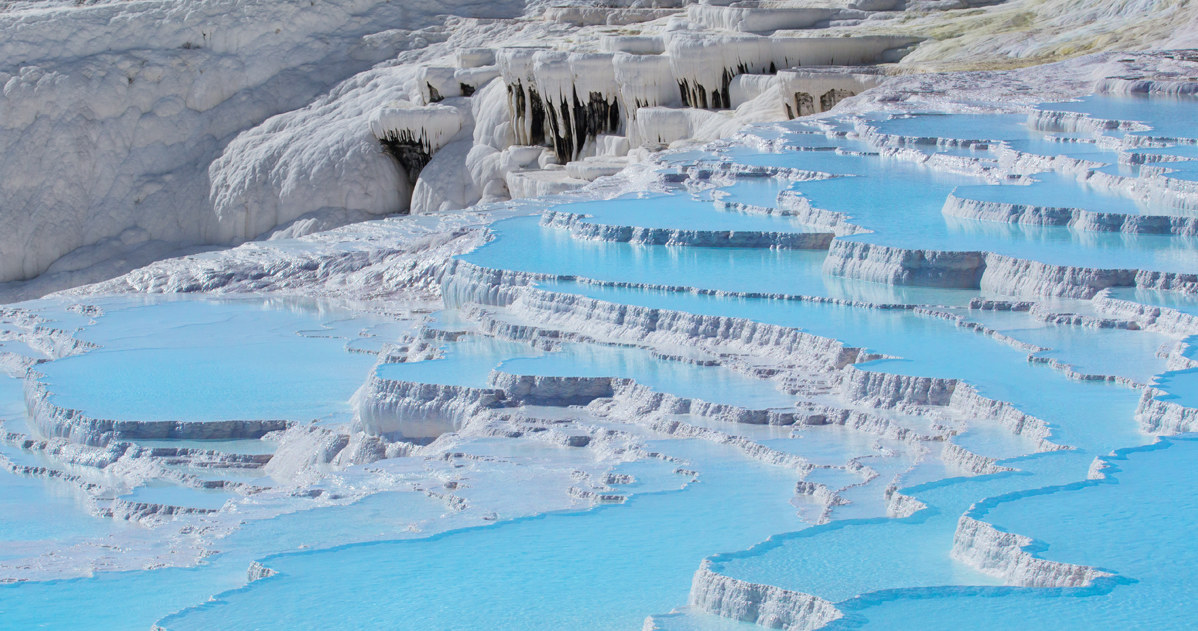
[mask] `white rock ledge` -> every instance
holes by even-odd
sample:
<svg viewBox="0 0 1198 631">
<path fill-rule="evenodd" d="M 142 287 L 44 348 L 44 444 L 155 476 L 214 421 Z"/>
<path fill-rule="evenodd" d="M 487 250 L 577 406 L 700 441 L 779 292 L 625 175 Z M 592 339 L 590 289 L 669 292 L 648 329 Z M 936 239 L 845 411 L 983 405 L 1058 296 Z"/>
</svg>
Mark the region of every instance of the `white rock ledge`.
<svg viewBox="0 0 1198 631">
<path fill-rule="evenodd" d="M 1198 431 L 1198 408 L 1185 407 L 1170 401 L 1156 398 L 1167 394 L 1155 388 L 1147 387 L 1142 392 L 1141 398 L 1136 411 L 1135 416 L 1142 430 L 1147 433 L 1161 435 L 1172 435 Z"/>
<path fill-rule="evenodd" d="M 548 211 L 542 216 L 541 225 L 568 230 L 572 237 L 580 239 L 666 246 L 798 249 L 827 250 L 835 234 L 826 232 L 799 232 L 715 230 L 692 230 L 677 228 L 653 228 L 591 223 L 586 215 L 557 211 Z"/>
<path fill-rule="evenodd" d="M 1034 541 L 1030 538 L 1022 535 L 1001 532 L 989 524 L 964 515 L 959 520 L 951 553 L 951 557 L 984 573 L 1004 580 L 1007 584 L 1026 587 L 1082 587 L 1090 585 L 1095 579 L 1112 575 L 1091 567 L 1051 561 L 1035 557 L 1023 549 Z"/>
<path fill-rule="evenodd" d="M 25 397 L 30 420 L 43 436 L 64 438 L 73 442 L 100 447 L 115 441 L 146 439 L 200 440 L 215 439 L 238 439 L 259 438 L 270 432 L 285 429 L 293 423 L 287 420 L 233 420 L 188 422 L 164 420 L 160 421 L 125 421 L 92 418 L 79 410 L 59 407 L 50 401 L 52 395 L 42 383 L 30 378 L 25 381 Z"/>
<path fill-rule="evenodd" d="M 1128 233 L 1133 234 L 1166 234 L 1180 236 L 1198 236 L 1198 218 L 1160 215 L 1141 215 L 1091 211 L 1078 208 L 1053 207 L 986 201 L 962 198 L 950 193 L 941 212 L 947 216 L 976 220 L 1028 225 L 1063 226 L 1078 230 Z"/>
<path fill-rule="evenodd" d="M 751 583 L 718 574 L 711 569 L 709 561 L 705 560 L 693 578 L 690 596 L 690 604 L 700 610 L 710 614 L 756 624 L 769 628 L 779 628 L 791 631 L 807 631 L 817 629 L 844 616 L 831 602 L 816 596 L 767 585 Z"/>
</svg>

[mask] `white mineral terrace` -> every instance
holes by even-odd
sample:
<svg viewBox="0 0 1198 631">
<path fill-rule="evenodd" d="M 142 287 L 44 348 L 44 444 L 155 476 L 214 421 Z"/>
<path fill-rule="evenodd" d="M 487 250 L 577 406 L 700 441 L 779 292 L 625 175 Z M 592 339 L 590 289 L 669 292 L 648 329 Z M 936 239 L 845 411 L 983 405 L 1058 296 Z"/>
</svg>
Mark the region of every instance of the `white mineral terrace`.
<svg viewBox="0 0 1198 631">
<path fill-rule="evenodd" d="M 308 5 L 267 0 L 150 0 L 135 2 L 0 1 L 0 371 L 0 629 L 705 629 L 1188 629 L 1198 482 L 1198 118 L 1198 9 L 1181 0 L 755 1 L 336 0 Z"/>
</svg>

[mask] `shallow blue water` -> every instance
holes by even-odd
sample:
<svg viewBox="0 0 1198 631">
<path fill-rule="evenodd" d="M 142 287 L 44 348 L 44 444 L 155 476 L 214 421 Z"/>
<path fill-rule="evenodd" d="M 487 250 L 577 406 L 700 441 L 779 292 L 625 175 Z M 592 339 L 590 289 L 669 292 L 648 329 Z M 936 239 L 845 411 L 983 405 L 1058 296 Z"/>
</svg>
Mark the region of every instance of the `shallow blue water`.
<svg viewBox="0 0 1198 631">
<path fill-rule="evenodd" d="M 948 320 L 902 310 L 628 288 L 555 280 L 539 287 L 618 303 L 741 318 L 800 329 L 894 356 L 859 366 L 862 370 L 957 378 L 1050 423 L 1055 440 L 1075 450 L 1027 456 L 1034 444 L 990 423 L 976 422 L 952 441 L 1018 469 L 1008 474 L 944 480 L 945 466 L 891 440 L 838 427 L 716 429 L 740 432 L 769 447 L 835 466 L 857 457 L 881 474 L 874 484 L 844 493 L 858 503 L 836 509 L 836 518 L 866 517 L 808 529 L 796 518 L 795 473 L 749 461 L 733 449 L 689 441 L 664 441 L 651 446 L 686 462 L 633 462 L 620 469 L 638 475 L 628 504 L 512 521 L 420 539 L 419 526 L 438 519 L 446 508 L 418 493 L 382 494 L 352 505 L 294 514 L 248 526 L 221 543 L 226 552 L 193 569 L 109 574 L 82 580 L 0 586 L 0 628 L 69 628 L 85 617 L 92 628 L 295 628 L 358 628 L 635 629 L 646 617 L 686 604 L 692 574 L 706 556 L 732 577 L 813 593 L 837 602 L 849 617 L 833 627 L 920 628 L 1184 628 L 1193 563 L 1190 526 L 1198 516 L 1192 479 L 1195 443 L 1183 440 L 1126 453 L 1109 482 L 1083 483 L 1093 457 L 1147 442 L 1134 420 L 1140 390 L 1106 383 L 1077 381 L 1027 358 L 1028 353 Z M 375 357 L 345 349 L 376 350 L 402 330 L 337 314 L 206 303 L 108 304 L 98 319 L 63 317 L 105 349 L 44 366 L 61 403 L 117 418 L 341 418 L 343 402 L 369 373 Z M 675 155 L 676 161 L 720 159 L 852 175 L 799 185 L 771 179 L 744 179 L 714 195 L 766 207 L 788 186 L 876 232 L 855 239 L 933 249 L 984 249 L 1068 264 L 1194 271 L 1198 266 L 1191 240 L 1074 233 L 1069 230 L 946 220 L 939 211 L 948 192 L 1115 212 L 1151 212 L 1051 175 L 1032 186 L 980 186 L 980 178 L 940 173 L 894 160 L 826 150 L 769 154 L 743 148 L 712 154 Z M 945 305 L 964 305 L 979 291 L 888 287 L 823 276 L 823 252 L 658 247 L 582 241 L 523 216 L 495 223 L 493 241 L 461 258 L 479 265 L 629 283 Z M 792 404 L 772 383 L 730 371 L 655 358 L 644 350 L 571 344 L 553 353 L 474 334 L 444 344 L 444 358 L 377 366 L 379 377 L 482 387 L 493 370 L 537 375 L 630 377 L 660 391 L 757 408 Z M 1082 590 L 1013 590 L 947 557 L 958 518 L 970 511 L 1001 528 L 1038 538 L 1037 553 L 1052 559 L 1100 566 L 1120 576 Z M 1023 313 L 979 313 L 956 309 L 1018 340 L 1051 348 L 1042 354 L 1088 371 L 1148 381 L 1164 369 L 1154 350 L 1168 340 L 1151 333 L 1042 324 Z M 610 224 L 731 230 L 801 230 L 785 218 L 730 213 L 681 193 L 560 206 Z M 1015 149 L 1108 159 L 1112 155 L 1087 144 L 1039 139 L 1021 117 L 953 116 L 874 120 L 887 133 L 1007 142 Z M 13 512 L 45 501 L 49 537 L 66 539 L 91 533 L 69 494 L 56 504 L 42 487 L 0 477 L 0 491 L 12 488 Z M 930 507 L 908 519 L 882 519 L 878 490 L 901 473 L 900 485 Z M 533 464 L 558 447 L 499 441 L 476 445 L 472 454 Z M 143 484 L 127 497 L 214 508 L 224 496 Z M 1198 405 L 1198 371 L 1180 371 L 1158 377 L 1158 386 L 1182 405 Z M 683 466 L 700 471 L 699 481 L 680 491 L 644 487 L 649 470 Z M 863 148 L 858 140 L 783 133 L 780 141 L 810 147 Z M 684 614 L 662 617 L 666 628 L 727 629 L 741 626 Z M 38 524 L 0 515 L 0 541 L 21 541 Z M 263 557 L 281 575 L 241 587 L 248 562 Z M 1116 289 L 1118 296 L 1198 310 L 1193 300 Z M 859 482 L 851 471 L 822 469 L 808 479 L 838 487 Z M 470 330 L 473 324 L 447 311 L 429 325 L 441 330 Z M 1089 101 L 1097 112 L 1143 114 L 1144 107 Z M 895 413 L 887 417 L 922 432 L 932 421 Z M 0 380 L 0 412 L 21 393 Z M 1168 132 L 1174 123 L 1154 113 L 1146 117 Z"/>
<path fill-rule="evenodd" d="M 1143 97 L 1132 96 L 1126 97 L 1106 95 L 1096 95 L 1069 102 L 1049 103 L 1038 106 L 1041 110 L 1083 113 L 1097 119 L 1140 122 L 1152 128 L 1150 132 L 1132 132 L 1138 135 L 1160 136 L 1178 138 L 1197 138 L 1198 132 L 1194 123 L 1195 110 L 1198 106 L 1193 99 L 1181 98 L 1155 97 L 1150 101 Z"/>
<path fill-rule="evenodd" d="M 719 188 L 714 195 L 718 200 L 733 203 L 738 203 L 765 208 L 772 208 L 776 206 L 779 193 L 789 187 L 791 182 L 777 178 L 749 177 L 740 178 L 731 185 Z"/>
<path fill-rule="evenodd" d="M 1185 407 L 1198 407 L 1198 367 L 1179 370 L 1162 373 L 1156 380 L 1155 384 L 1167 394 L 1157 397 Z M 1198 359 L 1198 336 L 1192 336 L 1184 340 L 1186 346 L 1182 353 L 1183 356 L 1192 361 Z"/>
<path fill-rule="evenodd" d="M 666 611 L 686 601 L 690 578 L 703 556 L 713 549 L 740 546 L 800 525 L 788 503 L 795 479 L 781 470 L 741 459 L 726 448 L 687 441 L 668 445 L 669 453 L 686 458 L 703 472 L 700 481 L 681 491 L 634 496 L 626 505 L 527 519 L 410 542 L 352 546 L 329 552 L 291 555 L 267 559 L 266 564 L 282 573 L 160 622 L 165 629 L 296 627 L 377 628 L 401 620 L 409 628 L 468 629 L 488 628 L 561 629 L 584 623 L 587 629 L 635 629 L 649 612 Z M 296 604 L 284 612 L 266 605 L 282 599 Z"/>
<path fill-rule="evenodd" d="M 477 336 L 467 336 L 460 340 L 445 344 L 443 357 L 431 360 L 384 364 L 375 369 L 378 376 L 385 379 L 482 388 L 491 386 L 489 377 L 492 371 L 521 375 L 579 377 L 607 377 L 628 378 L 652 389 L 678 396 L 756 409 L 793 406 L 795 398 L 784 395 L 769 382 L 739 374 L 721 366 L 703 366 L 688 362 L 656 358 L 645 350 L 586 344 L 567 344 L 551 352 L 537 351 L 524 344 Z"/>
<path fill-rule="evenodd" d="M 794 186 L 814 207 L 844 213 L 851 222 L 874 232 L 847 238 L 873 243 L 910 248 L 956 251 L 987 251 L 1056 264 L 1103 268 L 1147 269 L 1183 272 L 1198 268 L 1198 242 L 1193 238 L 1162 235 L 1080 232 L 1063 227 L 1016 225 L 944 217 L 941 213 L 946 197 L 954 188 L 979 184 L 976 178 L 944 174 L 892 160 L 864 157 L 856 172 L 862 178 L 836 178 L 799 183 Z M 1053 178 L 1043 185 L 1055 190 L 1046 200 L 1050 202 L 1072 194 L 1077 183 L 1063 178 Z M 1006 192 L 997 190 L 989 195 L 995 197 L 1012 196 L 1026 200 L 1037 199 L 1024 190 Z M 1012 186 L 991 188 L 1027 188 Z"/>
<path fill-rule="evenodd" d="M 1028 129 L 1025 116 L 1017 114 L 1000 115 L 982 114 L 923 114 L 910 116 L 896 116 L 877 123 L 875 128 L 882 133 L 910 137 L 931 137 L 943 139 L 985 141 L 994 141 L 1020 139 L 1028 136 Z"/>
<path fill-rule="evenodd" d="M 106 536 L 112 533 L 130 532 L 136 527 L 91 515 L 86 501 L 80 492 L 67 482 L 15 475 L 6 470 L 0 470 L 0 559 L 22 558 L 33 552 L 47 551 L 86 539 Z M 20 455 L 15 449 L 0 446 L 0 454 L 17 461 Z"/>
<path fill-rule="evenodd" d="M 1034 176 L 1035 182 L 1025 186 L 963 186 L 956 189 L 953 194 L 964 199 L 1058 208 L 1079 208 L 1091 211 L 1124 214 L 1162 214 L 1159 209 L 1150 208 L 1124 197 L 1103 193 L 1064 175 L 1041 173 Z"/>
<path fill-rule="evenodd" d="M 948 557 L 959 516 L 978 498 L 1074 480 L 1089 462 L 1089 458 L 1078 454 L 1027 457 L 1014 462 L 1023 472 L 968 479 L 956 479 L 906 489 L 932 508 L 905 519 L 875 519 L 837 523 L 779 537 L 743 552 L 718 555 L 714 558 L 716 570 L 734 577 L 814 594 L 835 602 L 851 599 L 861 594 L 883 590 L 951 585 L 998 585 L 996 580 Z M 862 540 L 885 543 L 863 555 L 860 550 Z"/>
<path fill-rule="evenodd" d="M 483 336 L 468 335 L 456 341 L 442 345 L 441 357 L 429 360 L 382 364 L 374 370 L 380 378 L 394 380 L 443 385 L 483 388 L 490 386 L 488 375 L 503 361 L 514 357 L 533 356 L 541 354 L 526 344 L 505 341 Z"/>
<path fill-rule="evenodd" d="M 101 349 L 39 366 L 56 405 L 82 410 L 93 417 L 122 420 L 169 420 L 194 421 L 239 419 L 277 419 L 304 420 L 348 416 L 348 400 L 374 362 L 373 356 L 346 351 L 346 338 L 336 336 L 308 313 L 265 308 L 260 303 L 242 302 L 168 301 L 155 304 L 110 305 L 95 325 L 85 328 L 80 337 L 101 345 Z M 321 331 L 325 336 L 312 336 L 311 331 Z"/>
<path fill-rule="evenodd" d="M 823 283 L 818 272 L 823 263 L 825 252 L 801 250 L 772 250 L 760 248 L 709 248 L 645 247 L 633 244 L 589 241 L 574 239 L 566 232 L 540 227 L 538 217 L 516 217 L 491 224 L 494 240 L 461 258 L 485 267 L 557 274 L 574 274 L 599 279 L 742 291 L 781 292 L 800 294 L 822 294 Z M 781 269 L 790 270 L 790 274 L 782 275 Z"/>
<path fill-rule="evenodd" d="M 0 585 L 0 629 L 78 629 L 83 620 L 89 629 L 106 630 L 149 629 L 158 619 L 177 610 L 205 601 L 210 595 L 243 585 L 248 564 L 266 550 L 280 552 L 325 547 L 342 542 L 418 537 L 408 526 L 432 520 L 445 509 L 421 493 L 381 493 L 351 504 L 287 513 L 268 520 L 256 521 L 222 541 L 222 554 L 211 557 L 198 567 L 161 569 L 153 571 L 101 572 L 90 578 Z M 134 537 L 141 527 L 119 524 L 133 530 Z"/>
<path fill-rule="evenodd" d="M 1196 559 L 1191 526 L 1198 517 L 1194 476 L 1178 474 L 1191 470 L 1198 455 L 1198 445 L 1193 440 L 1173 439 L 1160 446 L 1133 450 L 1114 460 L 1117 469 L 1109 481 L 1072 484 L 1050 493 L 1016 494 L 983 513 L 983 518 L 1003 528 L 1039 539 L 1038 554 L 1048 558 L 1093 564 L 1117 575 L 1115 579 L 1102 579 L 1091 588 L 1059 589 L 985 588 L 981 589 L 939 588 L 880 594 L 842 606 L 849 615 L 830 629 L 954 629 L 968 618 L 970 628 L 1039 630 L 1117 628 L 1189 629 L 1192 625 L 1189 591 Z"/>
<path fill-rule="evenodd" d="M 967 303 L 978 292 L 917 287 L 901 287 L 823 276 L 821 272 L 825 252 L 809 250 L 775 250 L 760 248 L 718 248 L 650 247 L 630 244 L 573 239 L 563 231 L 541 228 L 538 217 L 516 217 L 491 224 L 494 240 L 460 258 L 484 267 L 564 275 L 575 275 L 598 280 L 742 292 L 819 296 L 886 302 L 945 304 Z"/>
</svg>

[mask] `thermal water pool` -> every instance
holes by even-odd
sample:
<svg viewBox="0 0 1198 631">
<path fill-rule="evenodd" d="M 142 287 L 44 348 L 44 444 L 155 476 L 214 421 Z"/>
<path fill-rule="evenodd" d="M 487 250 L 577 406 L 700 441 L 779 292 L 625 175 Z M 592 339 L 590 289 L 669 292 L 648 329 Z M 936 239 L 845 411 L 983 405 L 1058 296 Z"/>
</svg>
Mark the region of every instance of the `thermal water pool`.
<svg viewBox="0 0 1198 631">
<path fill-rule="evenodd" d="M 84 354 L 51 362 L 37 367 L 56 405 L 80 410 L 96 418 L 123 420 L 175 420 L 179 421 L 347 419 L 350 412 L 347 402 L 375 360 L 369 355 L 347 351 L 345 337 L 301 335 L 301 331 L 321 330 L 319 321 L 304 312 L 266 308 L 253 301 L 168 300 L 143 305 L 125 300 L 99 301 L 105 313 L 78 335 L 102 348 Z"/>
<path fill-rule="evenodd" d="M 246 526 L 199 567 L 0 587 L 0 624 L 65 626 L 89 609 L 105 610 L 105 594 L 124 611 L 95 613 L 96 628 L 147 627 L 156 621 L 164 629 L 383 626 L 432 628 L 639 628 L 647 615 L 664 614 L 687 603 L 691 579 L 703 558 L 734 579 L 802 591 L 831 600 L 847 617 L 833 626 L 981 626 L 1019 624 L 1019 608 L 1031 610 L 1030 629 L 1066 616 L 1059 626 L 1132 626 L 1139 619 L 1175 627 L 1192 565 L 1185 538 L 1193 492 L 1184 480 L 1194 455 L 1186 439 L 1142 447 L 1153 439 L 1141 433 L 1135 418 L 1142 390 L 1123 384 L 1080 380 L 1030 359 L 1027 343 L 1048 347 L 1042 355 L 1100 375 L 1155 379 L 1171 395 L 1180 383 L 1178 374 L 1161 376 L 1174 334 L 1059 324 L 1030 312 L 981 312 L 974 298 L 1039 299 L 1042 308 L 1098 313 L 1083 304 L 1050 303 L 1036 296 L 996 297 L 976 290 L 895 287 L 829 277 L 823 271 L 825 252 L 676 247 L 586 241 L 523 216 L 492 225 L 494 240 L 461 258 L 485 268 L 556 274 L 537 289 L 592 297 L 615 304 L 721 316 L 799 329 L 893 357 L 854 365 L 851 370 L 958 379 L 1049 423 L 1052 440 L 1073 450 L 1031 454 L 1045 445 L 1013 434 L 990 418 L 969 418 L 969 410 L 871 410 L 896 424 L 931 433 L 942 422 L 963 432 L 916 444 L 843 427 L 739 427 L 713 419 L 683 419 L 699 428 L 738 436 L 783 453 L 840 466 L 852 458 L 876 468 L 878 479 L 845 492 L 854 503 L 830 512 L 839 522 L 809 528 L 796 490 L 800 475 L 785 467 L 745 458 L 746 451 L 696 440 L 652 440 L 645 444 L 660 456 L 616 466 L 636 481 L 609 491 L 629 500 L 622 504 L 524 518 L 546 486 L 505 487 L 500 481 L 523 475 L 583 478 L 602 453 L 521 439 L 447 437 L 430 460 L 390 457 L 330 478 L 319 491 L 345 492 L 372 475 L 410 477 L 432 492 L 384 495 Z M 274 401 L 257 408 L 238 384 L 193 391 L 196 397 L 227 398 L 185 404 L 186 419 L 242 418 L 240 410 L 280 413 L 268 418 L 320 418 L 329 427 L 346 419 L 338 404 L 367 377 L 376 358 L 359 350 L 385 348 L 354 321 L 253 314 L 259 341 L 226 334 L 249 325 L 239 310 L 205 306 L 138 312 L 139 307 L 107 306 L 80 334 L 105 348 L 45 365 L 54 393 L 92 413 L 110 409 L 121 418 L 162 418 L 167 409 L 106 377 L 115 394 L 65 387 L 91 373 L 67 369 L 91 356 L 93 370 L 123 371 L 126 365 L 173 355 L 210 362 L 207 370 L 156 366 L 203 383 L 212 367 L 230 362 L 242 380 L 278 363 L 294 363 L 260 387 Z M 1163 236 L 1160 240 L 1077 234 L 1068 228 L 989 226 L 946 220 L 941 211 L 946 195 L 984 180 L 881 157 L 828 151 L 765 154 L 747 149 L 698 156 L 705 164 L 730 160 L 843 168 L 851 177 L 790 185 L 782 180 L 742 180 L 713 195 L 730 201 L 773 206 L 780 191 L 791 186 L 820 207 L 843 210 L 875 233 L 853 238 L 923 248 L 980 249 L 1074 264 L 1102 263 L 1193 272 L 1193 243 Z M 602 341 L 537 346 L 490 337 L 458 313 L 434 317 L 430 330 L 468 332 L 428 341 L 443 357 L 378 365 L 379 378 L 485 387 L 494 373 L 632 378 L 658 390 L 760 408 L 793 404 L 795 397 L 725 366 L 700 366 L 661 358 L 660 348 L 615 347 Z M 994 522 L 999 528 L 1037 538 L 1032 552 L 1058 562 L 1087 563 L 1119 574 L 1077 591 L 1000 588 L 1001 580 L 949 556 L 961 515 Z M 784 218 L 726 212 L 689 195 L 631 198 L 556 207 L 556 210 L 592 215 L 598 222 L 772 231 L 790 223 Z M 468 501 L 483 488 L 508 498 L 481 528 L 483 517 L 436 502 L 451 489 L 433 464 L 466 453 L 451 469 L 479 467 L 452 489 Z M 1013 472 L 941 479 L 956 474 L 936 453 L 943 441 L 1001 459 Z M 944 137 L 975 133 L 1015 143 L 1028 133 L 1018 118 L 941 119 Z M 525 410 L 555 423 L 597 424 L 614 433 L 651 434 L 633 421 L 602 420 L 589 409 Z M 886 484 L 929 507 L 903 519 L 882 519 Z M 816 470 L 805 479 L 845 488 L 860 481 L 846 468 Z M 485 304 L 489 316 L 548 329 L 551 325 L 513 308 Z M 885 132 L 917 134 L 932 123 L 865 120 Z M 1087 481 L 1095 458 L 1122 449 L 1105 481 Z M 918 311 L 893 305 L 832 304 L 823 297 L 957 307 Z M 1071 201 L 1067 178 L 1047 182 L 1038 199 Z M 280 573 L 242 586 L 253 559 Z M 829 382 L 802 382 L 825 405 L 837 399 Z M 702 615 L 659 616 L 669 622 L 702 624 Z M 334 376 L 335 384 L 310 390 L 295 385 Z M 426 537 L 420 529 L 447 522 L 455 529 Z M 1016 340 L 976 330 L 963 320 L 977 321 Z M 165 344 L 155 345 L 138 334 L 161 330 Z M 472 297 L 465 292 L 446 296 L 450 308 Z M 1038 198 L 1033 187 L 994 186 Z M 142 486 L 132 496 L 152 497 L 156 487 Z M 207 356 L 202 350 L 213 339 L 222 351 Z M 1156 549 L 1175 553 L 1167 562 L 1154 559 Z M 790 140 L 820 147 L 818 137 Z M 1117 199 L 1091 198 L 1096 209 Z M 745 291 L 775 298 L 720 294 Z"/>
<path fill-rule="evenodd" d="M 401 620 L 410 627 L 449 629 L 562 629 L 581 624 L 596 630 L 637 628 L 648 612 L 666 610 L 685 602 L 691 576 L 705 552 L 715 546 L 736 548 L 800 525 L 789 502 L 795 479 L 782 470 L 742 459 L 724 448 L 684 440 L 660 447 L 702 471 L 699 481 L 682 490 L 638 495 L 622 506 L 601 507 L 580 513 L 559 513 L 409 542 L 359 545 L 324 552 L 278 556 L 263 561 L 281 574 L 221 595 L 219 599 L 158 622 L 168 630 L 272 626 L 379 627 Z M 285 612 L 269 605 L 282 599 L 299 605 Z"/>
<path fill-rule="evenodd" d="M 1198 517 L 1193 475 L 1179 473 L 1192 471 L 1198 447 L 1192 439 L 1168 439 L 1159 445 L 1123 451 L 1111 461 L 1106 480 L 1074 483 L 1002 497 L 978 517 L 1007 530 L 1036 538 L 1035 554 L 1048 558 L 1093 564 L 1116 575 L 1096 581 L 1092 587 L 1062 589 L 941 587 L 880 593 L 841 605 L 846 617 L 826 629 L 948 629 L 966 625 L 972 628 L 1040 630 L 1114 628 L 1182 629 L 1191 627 L 1192 616 L 1185 593 L 1193 577 L 1196 560 L 1192 543 L 1192 525 Z"/>
</svg>

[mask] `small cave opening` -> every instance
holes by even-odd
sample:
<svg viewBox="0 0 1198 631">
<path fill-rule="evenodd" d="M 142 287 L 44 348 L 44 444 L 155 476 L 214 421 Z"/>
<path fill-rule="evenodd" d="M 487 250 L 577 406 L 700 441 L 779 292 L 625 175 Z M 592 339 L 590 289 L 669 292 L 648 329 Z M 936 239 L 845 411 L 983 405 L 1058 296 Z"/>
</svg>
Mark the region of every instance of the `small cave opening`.
<svg viewBox="0 0 1198 631">
<path fill-rule="evenodd" d="M 422 170 L 428 164 L 432 157 L 432 151 L 429 145 L 415 136 L 411 130 L 390 130 L 379 141 L 384 151 L 398 163 L 404 170 L 410 183 L 414 185 L 417 181 Z"/>
</svg>

